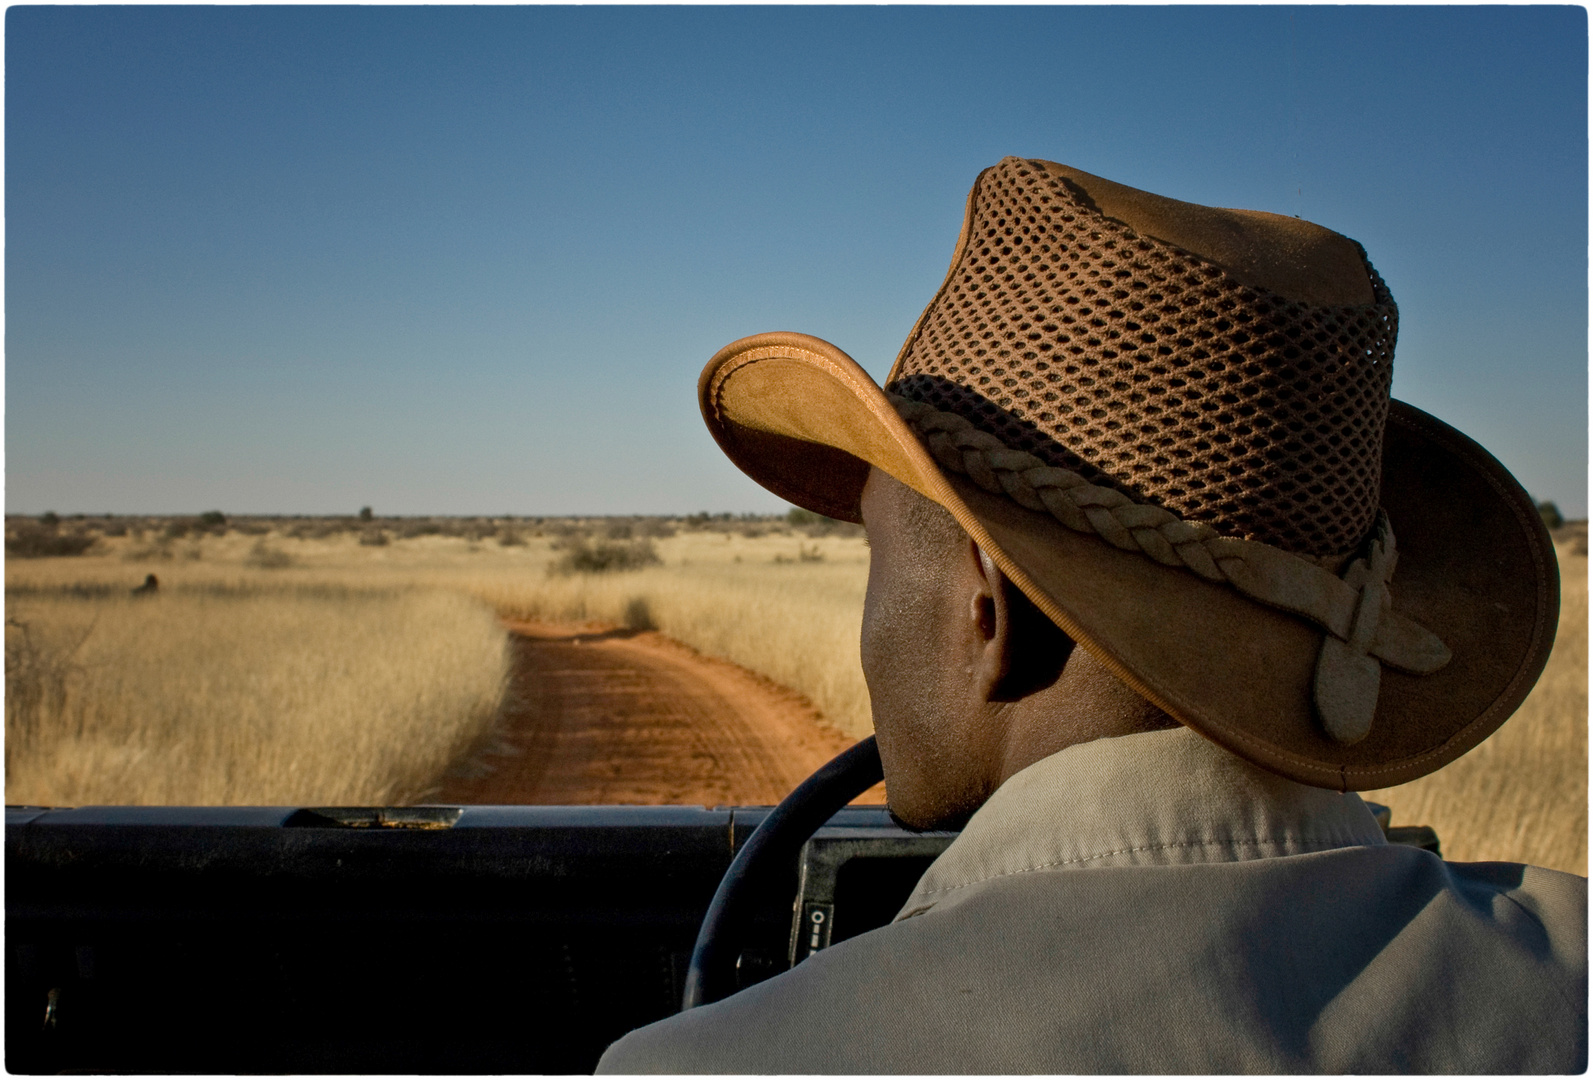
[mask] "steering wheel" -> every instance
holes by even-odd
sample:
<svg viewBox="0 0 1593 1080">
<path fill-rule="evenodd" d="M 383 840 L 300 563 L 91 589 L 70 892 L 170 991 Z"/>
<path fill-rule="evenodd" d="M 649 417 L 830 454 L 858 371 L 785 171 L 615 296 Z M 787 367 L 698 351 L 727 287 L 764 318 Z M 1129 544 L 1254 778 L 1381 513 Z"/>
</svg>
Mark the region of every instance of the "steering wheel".
<svg viewBox="0 0 1593 1080">
<path fill-rule="evenodd" d="M 734 858 L 717 889 L 700 928 L 687 972 L 681 1011 L 717 1001 L 736 991 L 736 965 L 760 882 L 775 871 L 796 861 L 804 843 L 841 808 L 884 778 L 875 738 L 870 735 L 828 762 L 789 794 L 760 824 Z"/>
</svg>

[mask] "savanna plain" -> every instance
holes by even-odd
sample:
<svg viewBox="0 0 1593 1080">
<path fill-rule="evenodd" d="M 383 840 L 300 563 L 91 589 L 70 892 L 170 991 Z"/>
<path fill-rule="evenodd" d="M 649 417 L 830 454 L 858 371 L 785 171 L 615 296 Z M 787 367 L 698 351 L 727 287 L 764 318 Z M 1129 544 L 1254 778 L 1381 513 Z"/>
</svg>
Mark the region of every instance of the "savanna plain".
<svg viewBox="0 0 1593 1080">
<path fill-rule="evenodd" d="M 375 805 L 425 801 L 449 767 L 491 736 L 502 715 L 511 659 L 507 622 L 659 631 L 704 655 L 729 660 L 803 696 L 830 725 L 855 738 L 871 731 L 857 644 L 869 558 L 860 529 L 798 512 L 786 517 L 542 519 L 223 518 L 7 518 L 5 800 L 11 805 L 160 804 Z M 1392 808 L 1394 823 L 1433 825 L 1449 859 L 1510 859 L 1587 873 L 1587 524 L 1573 523 L 1555 530 L 1563 586 L 1559 634 L 1546 673 L 1513 719 L 1477 749 L 1429 778 L 1365 795 Z M 135 591 L 153 573 L 156 588 Z"/>
</svg>

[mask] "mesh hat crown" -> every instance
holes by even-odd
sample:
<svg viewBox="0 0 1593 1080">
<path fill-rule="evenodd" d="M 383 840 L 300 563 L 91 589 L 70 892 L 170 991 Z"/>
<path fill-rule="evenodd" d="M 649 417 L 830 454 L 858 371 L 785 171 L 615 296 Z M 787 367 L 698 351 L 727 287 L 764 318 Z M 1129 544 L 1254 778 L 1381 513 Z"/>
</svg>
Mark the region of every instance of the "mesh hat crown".
<svg viewBox="0 0 1593 1080">
<path fill-rule="evenodd" d="M 960 416 L 1014 448 L 1230 536 L 1257 540 L 1299 554 L 1340 557 L 1367 537 L 1375 520 L 1398 312 L 1384 283 L 1355 244 L 1370 285 L 1369 303 L 1339 306 L 1308 303 L 1240 280 L 1216 264 L 1104 215 L 1078 186 L 1040 163 L 1008 158 L 984 174 L 973 192 L 959 262 L 909 338 L 885 387 L 896 394 Z"/>
</svg>

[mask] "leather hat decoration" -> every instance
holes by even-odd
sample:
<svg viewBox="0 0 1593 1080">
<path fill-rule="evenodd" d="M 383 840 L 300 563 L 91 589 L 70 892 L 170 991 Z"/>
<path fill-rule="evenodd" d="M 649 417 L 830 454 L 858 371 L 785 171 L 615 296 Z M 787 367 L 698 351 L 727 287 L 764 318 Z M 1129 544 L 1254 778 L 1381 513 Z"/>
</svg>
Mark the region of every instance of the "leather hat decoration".
<svg viewBox="0 0 1593 1080">
<path fill-rule="evenodd" d="M 1389 397 L 1398 309 L 1357 243 L 1295 217 L 1198 206 L 1146 193 L 1052 162 L 1006 158 L 975 181 L 949 275 L 906 341 L 882 389 L 842 350 L 810 335 L 777 332 L 738 340 L 711 358 L 698 383 L 703 416 L 721 447 L 747 474 L 784 499 L 832 517 L 859 522 L 859 494 L 873 465 L 945 507 L 1037 606 L 1126 683 L 1180 721 L 1246 759 L 1303 783 L 1349 791 L 1393 785 L 1433 771 L 1477 745 L 1514 711 L 1538 677 L 1551 649 L 1560 597 L 1553 546 L 1529 496 L 1488 452 L 1439 420 Z"/>
</svg>

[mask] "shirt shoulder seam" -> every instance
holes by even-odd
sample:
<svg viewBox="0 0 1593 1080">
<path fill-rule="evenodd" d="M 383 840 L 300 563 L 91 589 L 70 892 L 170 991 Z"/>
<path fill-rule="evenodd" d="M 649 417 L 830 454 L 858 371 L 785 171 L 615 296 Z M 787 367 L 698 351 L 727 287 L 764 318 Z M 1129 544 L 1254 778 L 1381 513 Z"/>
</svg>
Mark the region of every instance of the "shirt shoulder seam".
<svg viewBox="0 0 1593 1080">
<path fill-rule="evenodd" d="M 913 898 L 929 896 L 1025 873 L 1084 863 L 1126 854 L 1194 848 L 1229 848 L 1239 846 L 1261 847 L 1270 845 L 1303 847 L 1315 851 L 1367 845 L 1358 840 L 1347 844 L 1342 838 L 1315 838 L 1305 837 L 1277 839 L 1241 839 L 1186 841 L 1132 846 L 1094 854 L 1053 860 L 932 889 L 914 891 Z"/>
</svg>

